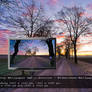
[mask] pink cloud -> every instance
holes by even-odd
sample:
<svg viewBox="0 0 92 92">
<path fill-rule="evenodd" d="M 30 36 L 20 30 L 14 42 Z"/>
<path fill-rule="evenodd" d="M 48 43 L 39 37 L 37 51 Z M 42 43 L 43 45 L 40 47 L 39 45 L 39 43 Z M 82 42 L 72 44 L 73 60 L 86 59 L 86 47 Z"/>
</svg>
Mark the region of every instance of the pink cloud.
<svg viewBox="0 0 92 92">
<path fill-rule="evenodd" d="M 27 45 L 30 46 L 28 47 L 32 46 L 32 43 L 31 43 Z"/>
<path fill-rule="evenodd" d="M 8 54 L 8 38 L 10 35 L 16 33 L 8 30 L 0 30 L 0 54 Z"/>
<path fill-rule="evenodd" d="M 18 53 L 18 55 L 25 55 L 25 52 L 20 50 Z"/>
<path fill-rule="evenodd" d="M 44 4 L 44 0 L 40 0 L 42 7 Z"/>
<path fill-rule="evenodd" d="M 48 0 L 47 4 L 51 5 L 52 6 L 57 4 L 59 0 Z"/>
<path fill-rule="evenodd" d="M 84 15 L 87 17 L 92 17 L 92 13 L 87 13 L 87 11 Z"/>
<path fill-rule="evenodd" d="M 92 10 L 92 3 L 91 3 L 87 5 L 87 9 Z"/>
</svg>

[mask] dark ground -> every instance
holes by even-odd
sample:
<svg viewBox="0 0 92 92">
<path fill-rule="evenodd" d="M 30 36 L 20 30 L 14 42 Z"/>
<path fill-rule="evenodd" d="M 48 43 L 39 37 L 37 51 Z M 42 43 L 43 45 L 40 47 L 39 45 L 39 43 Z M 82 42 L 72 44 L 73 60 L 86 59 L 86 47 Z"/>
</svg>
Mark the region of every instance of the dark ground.
<svg viewBox="0 0 92 92">
<path fill-rule="evenodd" d="M 66 59 L 64 58 L 66 57 L 61 57 L 56 63 L 56 69 L 50 69 L 37 71 L 33 74 L 39 76 L 74 76 L 83 75 L 87 75 L 92 76 L 92 64 L 79 61 L 80 62 L 76 65 L 74 62 L 70 60 L 70 61 Z M 1 87 L 0 92 L 92 92 L 92 88 L 88 89 L 89 88 L 2 88 Z"/>
<path fill-rule="evenodd" d="M 92 56 L 78 56 L 78 60 L 85 62 L 90 63 L 92 64 Z"/>
</svg>

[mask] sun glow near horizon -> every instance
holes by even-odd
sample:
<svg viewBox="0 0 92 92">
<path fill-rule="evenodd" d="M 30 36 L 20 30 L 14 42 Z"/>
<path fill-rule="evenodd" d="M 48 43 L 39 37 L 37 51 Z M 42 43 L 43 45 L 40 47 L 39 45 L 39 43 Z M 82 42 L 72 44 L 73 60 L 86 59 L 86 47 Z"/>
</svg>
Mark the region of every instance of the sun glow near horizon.
<svg viewBox="0 0 92 92">
<path fill-rule="evenodd" d="M 80 36 L 79 41 L 81 41 L 77 46 L 77 55 L 80 56 L 88 56 L 92 55 L 92 41 L 91 37 L 92 39 L 91 35 L 90 37 L 81 37 Z M 57 45 L 63 45 L 64 39 L 64 37 L 62 36 L 60 37 L 59 35 L 57 38 Z M 65 52 L 64 47 L 63 49 L 62 47 L 61 54 L 63 54 L 64 56 Z M 70 54 L 72 55 L 73 54 L 71 50 Z"/>
</svg>

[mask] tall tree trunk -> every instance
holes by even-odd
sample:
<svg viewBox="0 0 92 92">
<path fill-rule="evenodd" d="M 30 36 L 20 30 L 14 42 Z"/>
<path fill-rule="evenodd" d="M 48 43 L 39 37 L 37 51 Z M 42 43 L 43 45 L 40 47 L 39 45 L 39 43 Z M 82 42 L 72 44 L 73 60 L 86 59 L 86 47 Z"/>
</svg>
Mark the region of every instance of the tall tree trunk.
<svg viewBox="0 0 92 92">
<path fill-rule="evenodd" d="M 51 66 L 54 66 L 55 62 L 55 56 L 53 48 L 52 40 L 51 39 L 47 39 L 49 40 L 46 40 L 47 46 L 48 44 L 49 56 L 53 57 L 52 58 L 50 62 Z"/>
<path fill-rule="evenodd" d="M 67 58 L 67 48 L 65 54 L 66 60 Z"/>
<path fill-rule="evenodd" d="M 57 47 L 58 57 L 59 59 L 61 55 L 60 48 L 60 47 Z"/>
<path fill-rule="evenodd" d="M 68 49 L 68 58 L 70 61 L 70 46 Z"/>
<path fill-rule="evenodd" d="M 21 40 L 16 40 L 14 47 L 14 52 L 11 58 L 11 64 L 12 64 L 16 63 L 14 61 L 16 54 L 17 56 L 19 44 Z"/>
<path fill-rule="evenodd" d="M 78 63 L 77 58 L 77 54 L 76 45 L 76 41 L 74 44 L 74 60 L 76 64 Z"/>
<path fill-rule="evenodd" d="M 52 40 L 47 40 L 46 42 L 48 46 L 49 52 L 49 56 L 50 56 L 54 57 L 54 53 L 53 48 Z"/>
<path fill-rule="evenodd" d="M 72 57 L 72 61 L 73 59 L 73 48 L 72 51 L 72 56 L 71 54 Z"/>
<path fill-rule="evenodd" d="M 34 36 L 33 35 L 33 22 L 32 20 L 31 31 L 30 37 Z"/>
</svg>

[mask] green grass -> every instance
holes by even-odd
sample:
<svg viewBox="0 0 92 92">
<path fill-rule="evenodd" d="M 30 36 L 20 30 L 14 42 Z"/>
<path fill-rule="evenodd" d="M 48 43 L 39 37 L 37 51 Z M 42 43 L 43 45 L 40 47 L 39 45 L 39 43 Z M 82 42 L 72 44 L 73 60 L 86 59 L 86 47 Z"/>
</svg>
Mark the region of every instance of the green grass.
<svg viewBox="0 0 92 92">
<path fill-rule="evenodd" d="M 13 72 L 10 70 L 8 70 L 8 58 L 0 58 L 0 75 L 5 75 L 10 72 Z"/>
<path fill-rule="evenodd" d="M 1 75 L 7 72 L 8 70 L 8 59 L 6 58 L 0 58 L 0 75 Z"/>
<path fill-rule="evenodd" d="M 28 57 L 32 57 L 31 56 L 19 55 L 18 54 L 15 58 L 15 62 L 18 63 L 23 60 L 27 59 Z M 12 56 L 11 54 L 10 59 Z"/>
<path fill-rule="evenodd" d="M 6 57 L 4 58 L 0 58 L 0 76 L 15 75 L 13 76 L 15 76 L 19 74 L 19 70 L 8 70 L 8 58 Z M 16 61 L 18 62 L 27 58 L 27 57 L 31 57 L 29 56 L 18 56 L 20 55 L 16 56 Z"/>
<path fill-rule="evenodd" d="M 6 58 L 0 58 L 0 75 L 4 75 L 11 74 L 17 70 L 8 70 L 8 58 L 4 57 Z M 15 59 L 16 62 L 18 62 L 27 58 L 27 57 L 31 57 L 30 56 L 18 55 L 17 55 Z M 11 56 L 10 55 L 10 57 L 11 57 Z"/>
</svg>

